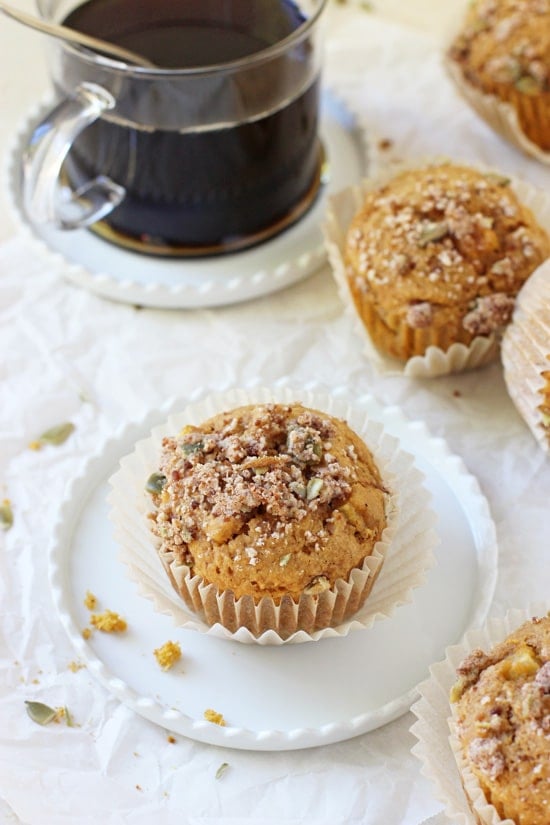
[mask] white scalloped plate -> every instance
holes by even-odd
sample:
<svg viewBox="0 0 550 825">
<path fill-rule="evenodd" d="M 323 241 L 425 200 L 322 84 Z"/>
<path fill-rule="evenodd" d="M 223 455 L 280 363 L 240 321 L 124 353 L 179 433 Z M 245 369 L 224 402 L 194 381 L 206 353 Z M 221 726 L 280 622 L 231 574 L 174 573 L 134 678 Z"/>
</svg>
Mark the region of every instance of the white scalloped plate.
<svg viewBox="0 0 550 825">
<path fill-rule="evenodd" d="M 116 433 L 85 466 L 70 487 L 59 514 L 49 555 L 49 571 L 54 603 L 80 659 L 110 692 L 145 718 L 169 730 L 203 742 L 244 749 L 269 750 L 299 749 L 341 741 L 374 729 L 404 714 L 416 696 L 416 687 L 448 645 L 457 642 L 468 627 L 481 623 L 487 615 L 496 583 L 497 557 L 496 533 L 487 503 L 476 480 L 467 472 L 460 458 L 451 454 L 443 440 L 431 437 L 421 422 L 409 422 L 397 407 L 383 408 L 369 395 L 353 401 L 400 440 L 403 448 L 413 454 L 432 497 L 432 505 L 438 516 L 441 543 L 435 550 L 437 564 L 417 590 L 412 603 L 400 607 L 391 618 L 345 637 L 282 647 L 239 644 L 175 627 L 169 617 L 156 612 L 151 602 L 140 596 L 119 560 L 108 517 L 108 480 L 124 454 L 176 409 L 185 406 L 181 399 Z M 96 633 L 86 642 L 80 634 L 90 617 L 82 601 L 88 588 L 99 597 L 98 609 L 110 608 L 119 612 L 128 620 L 128 631 L 122 635 Z M 181 642 L 183 661 L 168 672 L 160 671 L 152 651 L 169 639 Z M 226 728 L 205 721 L 202 714 L 207 707 L 224 714 Z M 354 394 L 343 390 L 337 393 L 351 398 Z"/>
<path fill-rule="evenodd" d="M 8 154 L 6 176 L 10 203 L 18 223 L 33 241 L 38 241 L 41 253 L 53 256 L 64 277 L 76 285 L 107 298 L 127 303 L 160 308 L 194 308 L 227 305 L 269 294 L 304 279 L 318 269 L 326 260 L 320 226 L 328 196 L 362 177 L 366 167 L 366 143 L 363 129 L 355 115 L 330 91 L 322 95 L 321 118 L 321 134 L 328 162 L 328 180 L 322 187 L 314 205 L 298 223 L 271 240 L 248 250 L 223 256 L 200 259 L 167 259 L 138 254 L 117 247 L 86 230 L 63 231 L 31 224 L 22 209 L 20 169 L 22 151 L 34 126 L 51 106 L 51 101 L 42 104 L 25 119 Z"/>
</svg>

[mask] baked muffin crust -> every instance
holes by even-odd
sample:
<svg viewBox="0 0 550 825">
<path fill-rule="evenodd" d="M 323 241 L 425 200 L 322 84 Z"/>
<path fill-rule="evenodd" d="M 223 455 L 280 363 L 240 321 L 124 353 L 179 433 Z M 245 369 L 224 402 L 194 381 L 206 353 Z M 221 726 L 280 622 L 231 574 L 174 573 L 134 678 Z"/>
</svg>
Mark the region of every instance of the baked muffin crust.
<svg viewBox="0 0 550 825">
<path fill-rule="evenodd" d="M 498 332 L 510 319 L 517 293 L 528 276 L 550 253 L 549 239 L 530 211 L 519 200 L 506 177 L 447 162 L 402 172 L 384 185 L 367 193 L 362 207 L 352 221 L 347 236 L 345 258 L 347 279 L 356 308 L 376 345 L 393 356 L 404 359 L 423 354 L 430 343 L 446 350 L 454 341 L 470 345 L 474 338 Z"/>
<path fill-rule="evenodd" d="M 488 801 L 493 804 L 502 818 L 510 818 L 518 825 L 547 825 L 550 820 L 550 616 L 532 619 L 488 653 L 476 649 L 462 662 L 457 671 L 459 679 L 451 691 L 451 700 L 454 704 L 454 725 L 466 762 L 478 780 Z"/>
<path fill-rule="evenodd" d="M 387 493 L 371 453 L 361 439 L 343 421 L 299 405 L 266 404 L 245 406 L 213 417 L 198 427 L 186 427 L 178 436 L 165 438 L 159 468 L 161 481 L 152 495 L 156 510 L 150 515 L 153 532 L 158 538 L 162 552 L 172 552 L 177 560 L 222 592 L 231 590 L 237 599 L 248 594 L 258 603 L 266 595 L 278 605 L 285 594 L 297 601 L 303 593 L 315 594 L 331 588 L 339 577 L 347 580 L 352 569 L 360 566 L 380 538 L 386 523 L 385 505 Z"/>
</svg>

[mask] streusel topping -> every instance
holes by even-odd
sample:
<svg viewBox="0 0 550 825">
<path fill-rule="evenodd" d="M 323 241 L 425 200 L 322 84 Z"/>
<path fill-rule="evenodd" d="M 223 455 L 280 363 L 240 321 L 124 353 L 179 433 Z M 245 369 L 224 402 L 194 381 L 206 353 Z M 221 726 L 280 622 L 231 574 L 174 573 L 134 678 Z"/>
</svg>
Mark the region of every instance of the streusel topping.
<svg viewBox="0 0 550 825">
<path fill-rule="evenodd" d="M 159 538 L 163 551 L 170 550 L 179 561 L 223 590 L 232 589 L 238 599 L 241 594 L 283 596 L 286 592 L 295 598 L 305 589 L 315 592 L 331 587 L 338 577 L 345 578 L 372 550 L 385 525 L 384 487 L 369 450 L 344 422 L 300 405 L 267 404 L 240 408 L 214 417 L 199 427 L 187 426 L 178 436 L 163 438 L 161 460 L 151 490 L 156 510 L 151 515 L 153 532 Z"/>
</svg>

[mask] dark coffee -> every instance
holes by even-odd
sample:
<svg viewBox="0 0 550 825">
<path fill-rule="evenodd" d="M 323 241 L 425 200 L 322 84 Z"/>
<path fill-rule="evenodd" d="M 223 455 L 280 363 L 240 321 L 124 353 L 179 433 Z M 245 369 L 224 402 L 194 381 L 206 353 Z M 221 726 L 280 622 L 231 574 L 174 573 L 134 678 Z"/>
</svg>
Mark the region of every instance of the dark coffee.
<svg viewBox="0 0 550 825">
<path fill-rule="evenodd" d="M 244 247 L 268 237 L 298 219 L 314 200 L 320 177 L 321 153 L 318 138 L 318 74 L 304 68 L 310 57 L 310 44 L 306 40 L 251 73 L 230 72 L 196 81 L 190 95 L 177 74 L 157 76 L 150 83 L 126 81 L 116 93 L 117 108 L 86 129 L 75 142 L 66 163 L 66 172 L 74 188 L 97 175 L 106 175 L 126 188 L 126 197 L 107 219 L 110 229 L 145 250 L 162 254 L 208 254 Z M 171 69 L 212 66 L 255 54 L 284 39 L 305 21 L 292 0 L 90 0 L 67 16 L 65 24 L 116 43 L 144 55 L 160 67 Z M 284 83 L 285 98 L 271 106 L 270 95 Z M 233 107 L 233 115 L 224 122 L 224 107 Z M 243 122 L 235 124 L 235 111 L 243 110 Z M 70 55 L 65 68 L 65 77 L 71 74 Z M 196 128 L 197 112 L 206 125 Z M 247 120 L 250 109 L 260 112 Z M 257 103 L 267 99 L 265 108 Z"/>
</svg>

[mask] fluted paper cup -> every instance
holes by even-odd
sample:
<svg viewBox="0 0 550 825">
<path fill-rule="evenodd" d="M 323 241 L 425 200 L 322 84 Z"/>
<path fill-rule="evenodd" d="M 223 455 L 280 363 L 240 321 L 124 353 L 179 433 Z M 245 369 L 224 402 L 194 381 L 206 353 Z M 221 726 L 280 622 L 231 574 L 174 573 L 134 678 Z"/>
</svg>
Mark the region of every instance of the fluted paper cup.
<svg viewBox="0 0 550 825">
<path fill-rule="evenodd" d="M 502 343 L 502 359 L 505 381 L 509 395 L 539 444 L 546 453 L 550 453 L 550 421 L 540 408 L 543 401 L 550 407 L 550 259 L 537 269 L 521 289 L 518 296 L 512 321 L 505 333 Z"/>
</svg>

